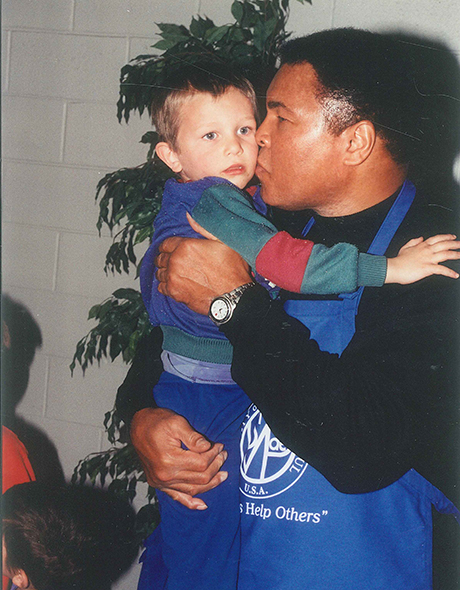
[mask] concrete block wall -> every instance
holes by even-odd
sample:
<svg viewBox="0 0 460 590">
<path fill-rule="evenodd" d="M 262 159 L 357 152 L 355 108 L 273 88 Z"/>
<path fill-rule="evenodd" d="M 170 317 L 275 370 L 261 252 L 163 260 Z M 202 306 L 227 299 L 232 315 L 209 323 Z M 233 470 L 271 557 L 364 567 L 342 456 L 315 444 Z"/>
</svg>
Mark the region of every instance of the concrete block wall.
<svg viewBox="0 0 460 590">
<path fill-rule="evenodd" d="M 107 446 L 102 426 L 103 414 L 110 408 L 126 370 L 120 362 L 90 368 L 84 378 L 78 369 L 72 379 L 68 368 L 77 342 L 92 326 L 87 320 L 88 309 L 120 286 L 135 286 L 133 276 L 104 276 L 104 256 L 112 240 L 106 231 L 99 238 L 95 225 L 98 211 L 93 198 L 98 180 L 109 171 L 144 162 L 146 151 L 138 139 L 150 127 L 148 119 L 133 117 L 128 125 L 119 125 L 116 118 L 119 70 L 129 59 L 148 51 L 155 38 L 157 21 L 189 24 L 192 14 L 207 15 L 219 24 L 230 21 L 231 0 L 156 0 L 3 0 L 2 7 L 3 168 L 2 173 L 3 216 L 3 291 L 28 308 L 42 330 L 43 344 L 32 365 L 29 387 L 17 411 L 27 420 L 45 431 L 55 445 L 67 478 L 78 461 L 87 454 Z M 291 0 L 290 29 L 299 34 L 325 28 L 351 25 L 380 31 L 396 30 L 412 32 L 445 42 L 460 56 L 460 8 L 456 0 L 313 0 L 312 6 Z M 137 566 L 118 588 L 135 588 Z"/>
</svg>

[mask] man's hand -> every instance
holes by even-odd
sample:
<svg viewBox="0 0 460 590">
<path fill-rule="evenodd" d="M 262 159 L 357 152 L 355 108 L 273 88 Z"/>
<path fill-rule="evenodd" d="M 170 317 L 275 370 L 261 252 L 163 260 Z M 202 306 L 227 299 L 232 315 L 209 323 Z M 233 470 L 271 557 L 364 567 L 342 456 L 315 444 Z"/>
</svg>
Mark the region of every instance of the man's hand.
<svg viewBox="0 0 460 590">
<path fill-rule="evenodd" d="M 186 212 L 186 216 L 189 223 L 192 228 L 195 232 L 200 234 L 205 238 L 209 240 L 218 241 L 220 241 L 217 237 L 210 233 L 194 220 L 188 212 Z"/>
<path fill-rule="evenodd" d="M 191 310 L 204 315 L 208 313 L 211 302 L 214 298 L 244 284 L 252 281 L 247 263 L 235 252 L 220 242 L 216 241 L 188 238 L 173 237 L 166 240 L 160 245 L 160 252 L 155 261 L 158 270 L 156 276 L 159 282 L 158 290 L 163 294 L 187 305 Z"/>
<path fill-rule="evenodd" d="M 227 457 L 227 452 L 223 450 L 223 445 L 218 443 L 214 444 L 192 428 L 186 419 L 170 410 L 163 408 L 146 408 L 136 413 L 131 423 L 131 440 L 141 461 L 149 485 L 164 492 L 188 508 L 202 510 L 208 508 L 201 499 L 192 497 L 216 487 L 227 478 L 228 473 L 220 470 Z M 182 442 L 188 450 L 182 448 Z"/>
</svg>

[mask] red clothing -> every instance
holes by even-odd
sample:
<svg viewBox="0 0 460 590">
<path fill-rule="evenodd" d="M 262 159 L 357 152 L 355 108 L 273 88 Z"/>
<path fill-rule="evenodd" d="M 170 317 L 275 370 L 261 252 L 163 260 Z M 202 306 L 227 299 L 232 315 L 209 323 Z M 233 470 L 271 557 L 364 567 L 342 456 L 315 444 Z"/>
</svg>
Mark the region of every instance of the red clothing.
<svg viewBox="0 0 460 590">
<path fill-rule="evenodd" d="M 11 487 L 15 485 L 35 480 L 35 476 L 29 460 L 27 450 L 23 444 L 13 432 L 4 426 L 2 426 L 2 494 Z M 9 587 L 10 579 L 2 575 L 3 580 L 2 584 L 3 590 L 5 590 Z"/>
<path fill-rule="evenodd" d="M 13 432 L 4 426 L 2 426 L 2 493 L 14 485 L 36 480 L 35 476 L 29 460 L 26 448 Z"/>
</svg>

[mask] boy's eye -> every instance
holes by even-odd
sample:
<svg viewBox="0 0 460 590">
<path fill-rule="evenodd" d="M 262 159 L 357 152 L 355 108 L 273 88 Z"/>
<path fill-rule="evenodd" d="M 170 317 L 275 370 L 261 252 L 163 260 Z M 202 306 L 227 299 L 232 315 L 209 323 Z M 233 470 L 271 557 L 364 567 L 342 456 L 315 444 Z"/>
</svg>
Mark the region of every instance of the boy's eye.
<svg viewBox="0 0 460 590">
<path fill-rule="evenodd" d="M 217 136 L 218 135 L 214 132 L 209 132 L 203 136 L 204 139 L 209 140 L 214 140 Z"/>
<path fill-rule="evenodd" d="M 250 133 L 251 132 L 251 128 L 247 126 L 243 127 L 242 126 L 239 130 L 239 134 L 242 135 L 246 135 Z"/>
</svg>

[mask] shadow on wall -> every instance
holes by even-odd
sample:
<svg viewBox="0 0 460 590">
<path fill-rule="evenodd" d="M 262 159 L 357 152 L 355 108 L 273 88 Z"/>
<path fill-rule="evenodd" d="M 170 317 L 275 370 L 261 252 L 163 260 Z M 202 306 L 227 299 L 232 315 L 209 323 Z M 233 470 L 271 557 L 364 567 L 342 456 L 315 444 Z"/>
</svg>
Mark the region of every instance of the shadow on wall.
<svg viewBox="0 0 460 590">
<path fill-rule="evenodd" d="M 428 38 L 401 32 L 389 34 L 401 44 L 401 53 L 412 60 L 414 75 L 413 83 L 420 101 L 413 108 L 421 108 L 416 133 L 416 140 L 420 145 L 419 156 L 413 170 L 412 176 L 420 187 L 438 203 L 448 206 L 458 206 L 460 187 L 453 174 L 453 165 L 460 151 L 460 65 L 455 54 L 445 44 Z M 452 195 L 452 203 L 447 203 L 448 195 Z"/>
<path fill-rule="evenodd" d="M 2 355 L 1 378 L 2 404 L 2 423 L 16 434 L 27 449 L 32 467 L 38 481 L 45 480 L 51 483 L 60 483 L 64 481 L 64 476 L 56 448 L 44 432 L 34 425 L 16 415 L 16 409 L 26 392 L 29 381 L 30 370 L 36 351 L 42 344 L 41 330 L 29 311 L 21 304 L 4 294 L 1 299 L 2 307 Z"/>
</svg>

